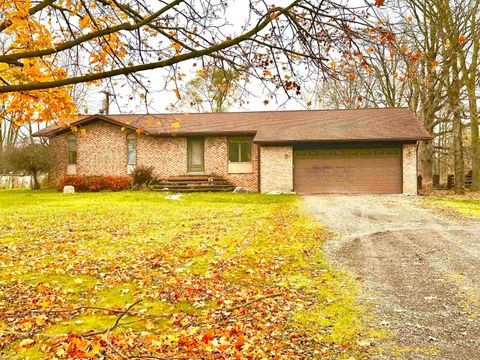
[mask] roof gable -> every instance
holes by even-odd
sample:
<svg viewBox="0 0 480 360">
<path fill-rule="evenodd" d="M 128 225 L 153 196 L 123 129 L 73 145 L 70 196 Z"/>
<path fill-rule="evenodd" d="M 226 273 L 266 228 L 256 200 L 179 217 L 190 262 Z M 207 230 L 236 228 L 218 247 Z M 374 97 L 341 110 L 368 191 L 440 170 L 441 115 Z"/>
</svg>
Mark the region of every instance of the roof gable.
<svg viewBox="0 0 480 360">
<path fill-rule="evenodd" d="M 81 116 L 75 121 L 74 121 L 69 124 L 65 123 L 60 125 L 56 125 L 50 126 L 37 132 L 33 134 L 33 136 L 40 137 L 49 137 L 54 136 L 60 134 L 64 132 L 70 131 L 72 126 L 78 127 L 81 126 L 85 126 L 93 122 L 100 121 L 106 122 L 121 127 L 125 127 L 134 130 L 137 128 L 127 124 L 114 118 L 107 116 L 99 114 L 94 114 L 96 115 Z"/>
</svg>

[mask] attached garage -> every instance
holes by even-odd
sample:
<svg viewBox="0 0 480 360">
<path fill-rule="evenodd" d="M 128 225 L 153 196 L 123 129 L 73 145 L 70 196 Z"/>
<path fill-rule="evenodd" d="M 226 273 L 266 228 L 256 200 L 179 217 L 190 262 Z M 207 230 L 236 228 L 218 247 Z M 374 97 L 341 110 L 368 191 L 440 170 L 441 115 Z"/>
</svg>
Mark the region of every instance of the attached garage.
<svg viewBox="0 0 480 360">
<path fill-rule="evenodd" d="M 265 193 L 272 192 L 295 192 L 299 194 L 417 194 L 417 158 L 418 142 L 432 138 L 415 116 L 409 109 L 375 108 L 376 109 L 343 110 L 291 111 L 280 117 L 276 111 L 274 118 L 268 119 L 268 126 L 260 128 L 253 139 L 259 145 L 260 190 Z"/>
<path fill-rule="evenodd" d="M 367 146 L 365 147 L 352 147 L 306 148 L 294 149 L 294 190 L 299 194 L 331 193 L 340 194 L 394 194 L 403 192 L 402 169 L 402 146 Z"/>
</svg>

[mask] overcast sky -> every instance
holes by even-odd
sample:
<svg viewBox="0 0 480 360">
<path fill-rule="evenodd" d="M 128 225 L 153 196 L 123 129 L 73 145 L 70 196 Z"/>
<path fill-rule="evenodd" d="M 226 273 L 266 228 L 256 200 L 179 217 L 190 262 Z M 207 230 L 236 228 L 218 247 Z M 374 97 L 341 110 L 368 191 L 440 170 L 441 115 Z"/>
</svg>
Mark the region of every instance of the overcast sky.
<svg viewBox="0 0 480 360">
<path fill-rule="evenodd" d="M 249 101 L 242 105 L 238 104 L 230 109 L 230 111 L 255 111 L 289 109 L 305 109 L 307 101 L 313 96 L 313 90 L 315 86 L 315 82 L 308 84 L 302 84 L 305 98 L 300 101 L 294 99 L 288 100 L 285 94 L 282 93 L 283 90 L 279 90 L 275 99 L 269 99 L 269 104 L 265 106 L 264 101 L 267 97 L 267 93 L 263 91 L 263 85 L 257 81 L 252 81 L 246 88 L 257 96 L 249 96 L 244 100 Z M 149 97 L 151 101 L 148 111 L 151 113 L 159 113 L 168 112 L 167 107 L 176 101 L 176 96 L 173 90 L 173 84 L 167 87 L 167 91 L 163 90 L 164 86 L 162 82 L 164 71 L 162 68 L 141 73 L 151 83 L 148 87 L 150 91 Z M 119 95 L 110 108 L 110 113 L 145 113 L 147 110 L 144 102 L 139 98 L 130 99 L 130 92 L 125 87 L 121 89 L 119 85 L 116 89 Z M 232 33 L 239 33 L 248 15 L 248 1 L 244 0 L 230 0 L 228 9 L 226 13 L 227 18 L 232 25 Z M 102 109 L 105 96 L 101 92 L 104 88 L 91 87 L 88 92 L 87 102 L 88 114 L 98 113 Z M 194 77 L 198 68 L 192 68 L 193 61 L 180 64 L 179 71 L 188 74 L 184 82 Z M 292 0 L 269 0 L 270 3 L 280 6 L 290 3 Z M 353 6 L 366 3 L 363 0 L 349 0 L 348 4 Z M 80 112 L 85 112 L 85 109 L 80 109 Z"/>
</svg>

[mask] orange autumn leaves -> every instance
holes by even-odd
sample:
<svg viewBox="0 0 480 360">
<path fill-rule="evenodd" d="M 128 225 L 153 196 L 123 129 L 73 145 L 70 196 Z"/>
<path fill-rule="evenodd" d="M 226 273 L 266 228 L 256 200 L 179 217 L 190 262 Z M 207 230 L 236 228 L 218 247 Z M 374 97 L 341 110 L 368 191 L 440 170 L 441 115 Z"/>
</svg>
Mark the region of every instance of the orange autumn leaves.
<svg viewBox="0 0 480 360">
<path fill-rule="evenodd" d="M 41 122 L 47 120 L 67 121 L 76 113 L 76 108 L 73 100 L 70 95 L 70 87 L 12 93 L 0 94 L 0 100 L 4 105 L 5 115 L 10 116 L 14 121 L 18 125 L 31 121 Z M 53 47 L 52 35 L 48 29 L 28 13 L 32 5 L 31 0 L 0 0 L 0 7 L 2 14 L 0 21 L 5 27 L 4 33 L 7 37 L 4 54 L 11 54 L 20 51 L 35 51 Z M 54 66 L 50 58 L 46 57 L 41 58 L 32 57 L 13 64 L 0 63 L 0 81 L 5 84 L 20 84 L 28 82 L 45 82 L 65 78 L 68 74 L 62 69 Z"/>
<path fill-rule="evenodd" d="M 14 85 L 30 83 L 46 83 L 64 79 L 69 76 L 66 69 L 67 63 L 75 60 L 67 57 L 65 61 L 60 61 L 58 56 L 52 55 L 37 56 L 34 52 L 47 51 L 62 46 L 76 38 L 105 28 L 115 21 L 107 16 L 92 18 L 89 12 L 83 8 L 83 2 L 67 1 L 62 3 L 62 9 L 71 15 L 71 23 L 68 28 L 60 24 L 56 24 L 51 12 L 46 11 L 30 14 L 37 4 L 31 0 L 0 0 L 0 25 L 3 29 L 3 57 L 19 53 L 26 54 L 32 54 L 19 60 L 13 59 L 9 62 L 0 62 L 0 81 L 5 85 Z M 68 122 L 77 114 L 77 108 L 71 96 L 72 86 L 48 89 L 7 93 L 0 95 L 0 100 L 4 105 L 4 116 L 9 116 L 17 126 L 27 122 L 41 122 L 45 121 Z M 121 61 L 127 54 L 126 46 L 116 33 L 111 33 L 94 39 L 90 42 L 91 48 L 85 59 L 88 63 L 90 71 L 103 71 L 117 61 Z M 95 2 L 89 2 L 84 5 L 92 10 L 96 7 Z M 126 17 L 117 14 L 120 19 Z"/>
<path fill-rule="evenodd" d="M 70 95 L 69 88 L 52 88 L 54 89 L 39 90 L 2 94 L 0 94 L 0 101 L 5 104 L 5 113 L 13 119 L 18 126 L 29 121 L 36 122 L 40 122 L 49 120 L 66 121 L 72 117 L 76 112 L 76 107 L 73 100 Z M 65 72 L 61 69 L 45 69 L 43 61 L 36 59 L 29 59 L 24 61 L 25 64 L 23 68 L 6 68 L 0 64 L 0 77 L 9 83 L 20 83 L 28 81 L 43 81 L 65 76 Z"/>
</svg>

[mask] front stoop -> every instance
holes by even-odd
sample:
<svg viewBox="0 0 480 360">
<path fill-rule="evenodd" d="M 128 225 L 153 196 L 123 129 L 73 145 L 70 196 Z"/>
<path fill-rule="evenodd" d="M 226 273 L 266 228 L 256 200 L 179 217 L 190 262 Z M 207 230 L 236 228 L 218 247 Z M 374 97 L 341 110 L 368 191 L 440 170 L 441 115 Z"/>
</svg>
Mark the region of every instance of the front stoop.
<svg viewBox="0 0 480 360">
<path fill-rule="evenodd" d="M 220 176 L 196 175 L 187 175 L 185 176 L 178 176 L 170 177 L 154 181 L 151 185 L 152 190 L 157 191 L 165 191 L 181 193 L 188 192 L 232 192 L 236 187 L 226 179 Z"/>
</svg>

